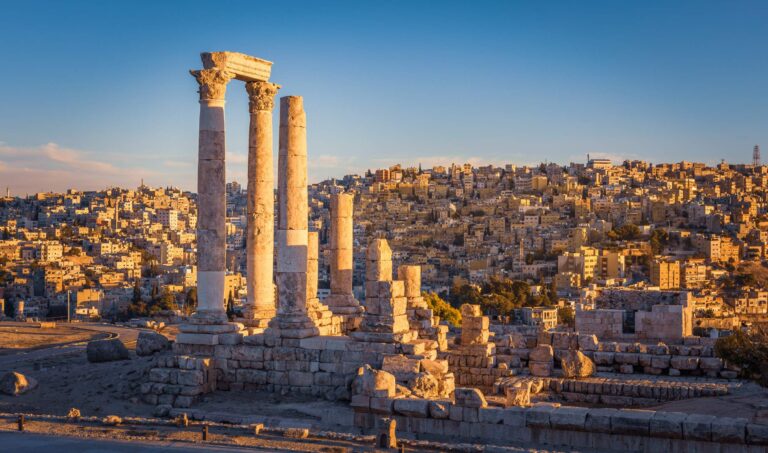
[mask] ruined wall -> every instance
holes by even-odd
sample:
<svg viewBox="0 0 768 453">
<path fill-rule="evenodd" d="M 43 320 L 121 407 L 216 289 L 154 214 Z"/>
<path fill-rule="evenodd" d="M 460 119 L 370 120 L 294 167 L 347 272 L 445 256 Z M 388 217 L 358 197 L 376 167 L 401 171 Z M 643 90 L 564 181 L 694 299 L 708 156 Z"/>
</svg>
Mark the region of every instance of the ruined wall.
<svg viewBox="0 0 768 453">
<path fill-rule="evenodd" d="M 577 310 L 575 314 L 575 330 L 581 333 L 595 335 L 599 338 L 606 339 L 618 339 L 626 336 L 623 332 L 623 322 L 624 310 L 612 309 L 598 309 L 594 310 Z"/>
<path fill-rule="evenodd" d="M 548 404 L 526 408 L 510 408 L 490 407 L 483 401 L 447 401 L 383 398 L 384 402 L 375 408 L 356 408 L 355 425 L 366 430 L 382 429 L 384 418 L 394 418 L 398 431 L 414 434 L 417 438 L 450 442 L 464 442 L 497 445 L 519 445 L 601 451 L 663 452 L 681 451 L 692 452 L 724 451 L 743 453 L 763 451 L 768 442 L 768 428 L 764 425 L 750 423 L 748 419 L 646 410 L 569 407 Z"/>
</svg>

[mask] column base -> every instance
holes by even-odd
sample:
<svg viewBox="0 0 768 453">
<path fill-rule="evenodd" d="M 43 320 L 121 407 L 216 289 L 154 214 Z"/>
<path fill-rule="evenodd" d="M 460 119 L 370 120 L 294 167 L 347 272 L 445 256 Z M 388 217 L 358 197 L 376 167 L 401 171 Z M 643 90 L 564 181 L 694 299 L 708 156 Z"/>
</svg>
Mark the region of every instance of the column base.
<svg viewBox="0 0 768 453">
<path fill-rule="evenodd" d="M 261 308 L 255 309 L 249 309 L 247 308 L 242 318 L 236 318 L 236 322 L 242 323 L 245 327 L 249 335 L 263 333 L 268 326 L 270 322 L 276 315 L 276 309 L 265 309 Z"/>
<path fill-rule="evenodd" d="M 307 301 L 307 312 L 303 313 L 278 313 L 276 317 L 272 319 L 267 330 L 283 338 L 306 338 L 319 335 L 328 336 L 341 335 L 341 330 L 342 319 L 334 314 L 326 305 L 320 303 L 319 299 L 315 298 Z"/>
<path fill-rule="evenodd" d="M 216 310 L 218 311 L 203 311 L 197 312 L 187 319 L 187 321 L 179 326 L 179 333 L 176 339 L 176 343 L 180 344 L 213 346 L 220 344 L 239 344 L 242 339 L 244 328 L 243 324 L 230 322 L 228 321 L 225 312 Z"/>
<path fill-rule="evenodd" d="M 323 301 L 333 313 L 341 318 L 342 328 L 342 334 L 348 334 L 356 330 L 360 327 L 362 316 L 365 310 L 359 301 L 352 294 L 331 294 Z"/>
</svg>

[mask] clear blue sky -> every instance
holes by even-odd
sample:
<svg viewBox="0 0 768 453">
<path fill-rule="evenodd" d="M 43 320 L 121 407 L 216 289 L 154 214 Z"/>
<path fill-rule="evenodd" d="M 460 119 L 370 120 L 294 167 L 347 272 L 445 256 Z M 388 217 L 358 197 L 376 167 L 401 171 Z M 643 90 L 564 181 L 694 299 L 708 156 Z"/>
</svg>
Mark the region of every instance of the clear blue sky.
<svg viewBox="0 0 768 453">
<path fill-rule="evenodd" d="M 763 143 L 768 156 L 768 1 L 531 1 L 527 2 L 371 1 L 342 2 L 176 1 L 24 1 L 1 1 L 0 55 L 0 184 L 17 194 L 66 188 L 95 189 L 110 185 L 136 186 L 142 176 L 148 183 L 195 189 L 198 107 L 195 81 L 186 71 L 200 67 L 200 51 L 235 50 L 273 61 L 273 81 L 282 85 L 281 94 L 304 95 L 308 118 L 311 181 L 398 163 L 522 163 L 583 161 L 586 154 L 662 162 L 684 160 L 749 162 L 753 144 Z M 229 86 L 227 110 L 228 179 L 244 180 L 247 145 L 247 100 L 241 82 Z"/>
</svg>

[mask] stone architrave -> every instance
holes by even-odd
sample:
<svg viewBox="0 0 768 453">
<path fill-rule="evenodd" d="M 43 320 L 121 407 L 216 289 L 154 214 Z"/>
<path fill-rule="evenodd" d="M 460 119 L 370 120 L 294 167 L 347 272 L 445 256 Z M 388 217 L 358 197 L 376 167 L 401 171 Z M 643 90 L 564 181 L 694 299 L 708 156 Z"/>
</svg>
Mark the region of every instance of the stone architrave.
<svg viewBox="0 0 768 453">
<path fill-rule="evenodd" d="M 225 119 L 224 115 L 225 95 L 227 84 L 233 77 L 232 73 L 219 69 L 205 69 L 191 72 L 199 84 L 200 104 L 198 166 L 198 209 L 197 232 L 198 282 L 198 302 L 196 317 L 215 323 L 227 322 L 224 307 L 224 283 L 226 267 L 226 242 L 225 220 L 226 216 L 225 143 Z"/>
<path fill-rule="evenodd" d="M 245 83 L 249 99 L 250 120 L 249 137 L 247 209 L 247 231 L 246 235 L 247 253 L 247 277 L 248 297 L 244 322 L 250 327 L 258 329 L 267 327 L 269 320 L 276 314 L 276 304 L 273 279 L 274 247 L 274 198 L 272 113 L 274 106 L 274 98 L 280 86 L 268 82 L 257 81 Z"/>
</svg>

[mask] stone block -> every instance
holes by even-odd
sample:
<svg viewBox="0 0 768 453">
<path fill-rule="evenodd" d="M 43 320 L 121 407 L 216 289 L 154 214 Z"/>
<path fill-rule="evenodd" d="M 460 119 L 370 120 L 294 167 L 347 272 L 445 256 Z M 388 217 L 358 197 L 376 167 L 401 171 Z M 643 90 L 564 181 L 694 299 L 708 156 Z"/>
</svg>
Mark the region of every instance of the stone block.
<svg viewBox="0 0 768 453">
<path fill-rule="evenodd" d="M 670 367 L 680 370 L 684 370 L 688 371 L 698 369 L 699 358 L 690 356 L 672 356 L 670 360 Z"/>
<path fill-rule="evenodd" d="M 539 362 L 548 362 L 553 360 L 554 354 L 553 349 L 551 345 L 546 344 L 536 346 L 529 354 L 529 360 Z"/>
<path fill-rule="evenodd" d="M 383 357 L 381 370 L 394 374 L 396 376 L 408 376 L 404 379 L 408 379 L 409 377 L 419 373 L 421 365 L 419 360 L 415 359 L 411 359 L 403 355 L 388 355 Z"/>
<path fill-rule="evenodd" d="M 683 435 L 686 440 L 690 440 L 711 441 L 711 425 L 715 417 L 711 415 L 697 414 L 689 414 L 683 422 Z"/>
<path fill-rule="evenodd" d="M 611 433 L 611 419 L 618 411 L 617 409 L 607 408 L 597 408 L 595 409 L 589 409 L 585 421 L 585 430 L 589 432 L 606 433 Z"/>
<path fill-rule="evenodd" d="M 587 351 L 596 351 L 598 347 L 598 340 L 596 336 L 591 334 L 578 334 L 578 346 L 580 350 Z"/>
<path fill-rule="evenodd" d="M 538 428 L 550 428 L 550 418 L 551 414 L 556 408 L 552 406 L 535 406 L 526 410 L 526 426 Z"/>
<path fill-rule="evenodd" d="M 764 424 L 748 423 L 746 427 L 746 440 L 747 444 L 754 445 L 768 445 L 768 425 Z"/>
<path fill-rule="evenodd" d="M 504 417 L 504 409 L 497 407 L 487 407 L 479 409 L 479 422 L 489 424 L 502 424 Z"/>
<path fill-rule="evenodd" d="M 656 411 L 622 409 L 611 415 L 611 432 L 614 434 L 624 434 L 631 435 L 648 436 L 650 431 L 650 421 Z"/>
<path fill-rule="evenodd" d="M 615 352 L 611 352 L 595 351 L 592 358 L 597 365 L 612 365 L 614 362 Z"/>
<path fill-rule="evenodd" d="M 218 345 L 218 335 L 212 334 L 179 333 L 176 337 L 176 343 L 180 344 L 201 345 Z"/>
<path fill-rule="evenodd" d="M 650 435 L 654 437 L 659 437 L 675 439 L 683 439 L 683 423 L 689 414 L 674 412 L 667 412 L 659 411 L 654 414 L 649 423 Z"/>
<path fill-rule="evenodd" d="M 507 426 L 518 428 L 524 428 L 526 425 L 526 419 L 527 409 L 516 407 L 504 409 L 503 414 L 503 424 Z"/>
<path fill-rule="evenodd" d="M 582 431 L 585 429 L 586 417 L 590 409 L 578 407 L 559 407 L 554 409 L 550 414 L 550 424 L 553 429 L 572 430 Z"/>
<path fill-rule="evenodd" d="M 388 414 L 393 412 L 393 406 L 395 399 L 388 397 L 370 397 L 370 408 L 371 412 Z"/>
<path fill-rule="evenodd" d="M 711 421 L 711 430 L 712 442 L 729 443 L 736 443 L 743 444 L 746 440 L 746 427 L 749 421 L 745 418 L 717 417 Z"/>
<path fill-rule="evenodd" d="M 474 317 L 478 317 L 482 316 L 482 312 L 480 306 L 481 305 L 463 304 L 460 308 L 461 313 L 463 318 Z"/>
<path fill-rule="evenodd" d="M 529 364 L 529 370 L 531 375 L 539 377 L 549 377 L 552 373 L 553 364 L 550 362 L 535 362 L 531 361 Z"/>
<path fill-rule="evenodd" d="M 447 401 L 429 401 L 429 413 L 430 417 L 437 419 L 447 419 L 450 414 L 450 407 L 453 405 Z"/>
<path fill-rule="evenodd" d="M 394 402 L 394 411 L 400 414 L 408 416 L 425 418 L 429 416 L 429 405 L 430 401 L 425 399 L 396 399 Z"/>
<path fill-rule="evenodd" d="M 478 408 L 483 407 L 487 407 L 487 403 L 483 394 L 481 391 L 475 388 L 468 388 L 461 387 L 454 389 L 454 401 L 457 406 Z"/>
</svg>

